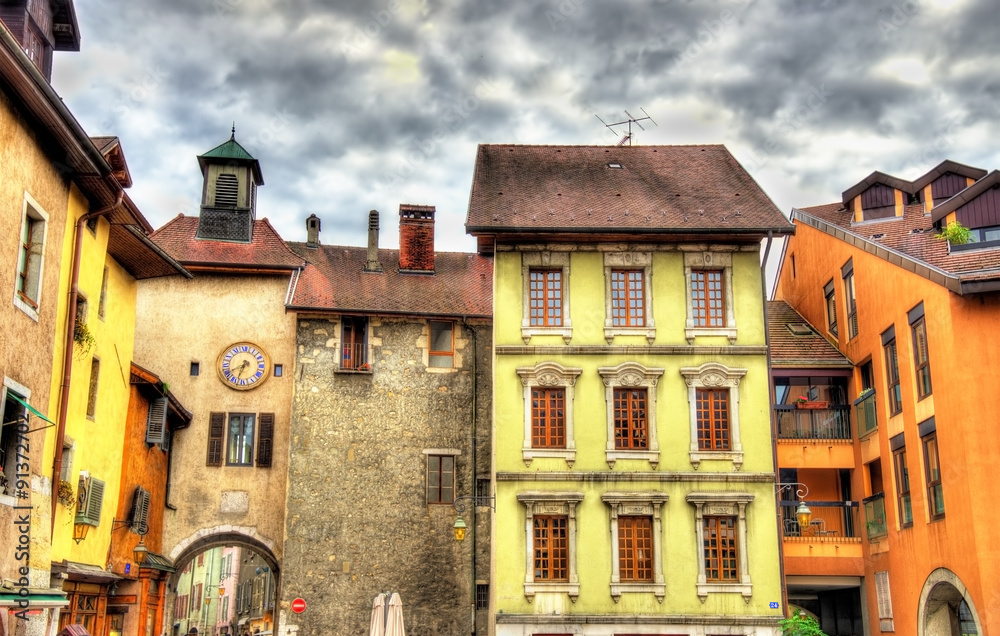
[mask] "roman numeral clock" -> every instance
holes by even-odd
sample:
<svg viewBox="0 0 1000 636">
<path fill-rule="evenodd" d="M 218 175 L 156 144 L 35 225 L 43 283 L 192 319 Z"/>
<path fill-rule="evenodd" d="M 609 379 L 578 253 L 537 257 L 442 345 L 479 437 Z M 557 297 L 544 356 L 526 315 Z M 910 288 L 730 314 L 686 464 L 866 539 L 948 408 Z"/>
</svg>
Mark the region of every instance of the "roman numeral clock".
<svg viewBox="0 0 1000 636">
<path fill-rule="evenodd" d="M 258 346 L 249 342 L 237 342 L 228 347 L 219 355 L 217 367 L 219 375 L 224 384 L 235 390 L 247 390 L 255 388 L 261 384 L 269 377 L 271 370 L 271 364 L 269 356 Z"/>
</svg>

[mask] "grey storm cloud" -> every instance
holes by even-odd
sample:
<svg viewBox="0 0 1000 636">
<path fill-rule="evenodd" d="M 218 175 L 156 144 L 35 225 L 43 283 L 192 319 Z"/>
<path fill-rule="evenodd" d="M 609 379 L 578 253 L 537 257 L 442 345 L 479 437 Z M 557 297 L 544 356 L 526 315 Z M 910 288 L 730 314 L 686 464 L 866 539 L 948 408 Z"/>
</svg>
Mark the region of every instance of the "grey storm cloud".
<svg viewBox="0 0 1000 636">
<path fill-rule="evenodd" d="M 477 143 L 614 143 L 617 138 L 595 116 L 611 122 L 644 108 L 658 123 L 638 132 L 637 143 L 725 143 L 783 209 L 838 200 L 841 192 L 875 168 L 911 179 L 946 158 L 991 169 L 1000 167 L 1000 155 L 987 140 L 997 136 L 1000 81 L 994 62 L 1000 49 L 995 11 L 990 0 L 760 1 L 552 0 L 530 3 L 419 0 L 329 1 L 307 0 L 152 0 L 136 3 L 90 0 L 77 3 L 84 50 L 56 55 L 54 84 L 90 134 L 119 134 L 135 181 L 131 194 L 155 227 L 180 213 L 196 215 L 201 186 L 195 156 L 226 140 L 235 120 L 237 139 L 261 161 L 266 183 L 258 201 L 258 215 L 268 217 L 286 239 L 303 240 L 305 216 L 321 215 L 326 243 L 364 244 L 367 210 L 382 210 L 383 247 L 395 247 L 393 215 L 401 202 L 438 205 L 437 248 L 471 250 L 463 225 Z"/>
</svg>

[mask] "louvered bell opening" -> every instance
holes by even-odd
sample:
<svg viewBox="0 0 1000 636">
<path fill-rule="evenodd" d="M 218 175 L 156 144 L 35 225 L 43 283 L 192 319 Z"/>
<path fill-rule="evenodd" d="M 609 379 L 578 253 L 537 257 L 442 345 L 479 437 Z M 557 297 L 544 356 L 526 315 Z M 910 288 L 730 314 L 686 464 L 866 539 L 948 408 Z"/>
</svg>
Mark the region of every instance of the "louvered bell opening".
<svg viewBox="0 0 1000 636">
<path fill-rule="evenodd" d="M 236 175 L 230 174 L 220 174 L 217 178 L 215 192 L 215 207 L 237 207 L 239 186 Z"/>
</svg>

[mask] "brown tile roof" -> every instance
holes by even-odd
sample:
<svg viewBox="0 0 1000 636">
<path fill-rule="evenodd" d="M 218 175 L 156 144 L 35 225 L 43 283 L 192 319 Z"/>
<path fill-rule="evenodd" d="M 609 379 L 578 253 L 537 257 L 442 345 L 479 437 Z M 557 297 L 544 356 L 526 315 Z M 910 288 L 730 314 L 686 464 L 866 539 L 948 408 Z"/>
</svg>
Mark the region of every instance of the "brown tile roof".
<svg viewBox="0 0 1000 636">
<path fill-rule="evenodd" d="M 154 241 L 170 255 L 189 269 L 198 268 L 225 269 L 260 269 L 291 270 L 303 266 L 303 259 L 293 253 L 266 219 L 254 221 L 252 243 L 245 243 L 196 238 L 199 218 L 179 215 L 150 235 Z"/>
<path fill-rule="evenodd" d="M 852 362 L 837 350 L 835 346 L 822 336 L 797 312 L 783 300 L 768 301 L 768 331 L 772 365 L 777 368 L 797 367 L 822 368 L 853 368 Z M 808 331 L 807 335 L 798 335 L 788 327 L 795 324 L 798 331 Z"/>
<path fill-rule="evenodd" d="M 983 270 L 1000 270 L 1000 248 L 989 248 L 949 252 L 947 241 L 935 238 L 937 231 L 932 224 L 932 217 L 926 215 L 922 204 L 907 205 L 904 209 L 904 216 L 857 223 L 852 223 L 852 213 L 838 203 L 793 210 L 793 218 L 800 218 L 800 212 L 838 227 L 870 243 L 882 246 L 964 280 L 1000 277 L 1000 271 L 989 272 Z"/>
<path fill-rule="evenodd" d="M 491 259 L 471 253 L 439 252 L 435 253 L 435 275 L 399 273 L 399 250 L 379 249 L 379 258 L 385 273 L 362 273 L 367 258 L 367 249 L 358 247 L 328 246 L 309 248 L 303 243 L 288 243 L 289 247 L 308 262 L 295 285 L 293 296 L 288 305 L 291 309 L 365 313 L 370 314 L 391 314 L 492 317 L 493 264 Z"/>
<path fill-rule="evenodd" d="M 563 233 L 734 234 L 792 233 L 794 228 L 754 180 L 723 145 L 687 146 L 559 146 L 479 145 L 466 226 L 471 235 L 517 233 L 527 230 L 533 233 Z"/>
</svg>

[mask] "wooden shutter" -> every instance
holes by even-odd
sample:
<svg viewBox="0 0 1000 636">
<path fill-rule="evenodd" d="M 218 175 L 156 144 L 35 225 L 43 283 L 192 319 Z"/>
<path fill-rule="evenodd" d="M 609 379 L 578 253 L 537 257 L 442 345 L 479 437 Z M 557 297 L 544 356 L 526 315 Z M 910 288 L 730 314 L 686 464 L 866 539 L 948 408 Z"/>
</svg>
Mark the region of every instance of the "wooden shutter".
<svg viewBox="0 0 1000 636">
<path fill-rule="evenodd" d="M 150 492 L 139 486 L 135 490 L 133 498 L 132 508 L 130 516 L 130 528 L 133 532 L 143 534 L 142 530 L 148 530 L 147 522 L 150 503 Z"/>
<path fill-rule="evenodd" d="M 274 413 L 260 413 L 260 427 L 258 439 L 257 458 L 257 467 L 270 467 L 272 462 L 273 439 L 274 429 Z"/>
<path fill-rule="evenodd" d="M 147 421 L 146 438 L 146 443 L 151 444 L 163 443 L 166 435 L 166 426 L 168 407 L 168 398 L 162 397 L 155 400 L 150 403 Z"/>
<path fill-rule="evenodd" d="M 225 413 L 214 412 L 210 414 L 210 422 L 208 442 L 207 466 L 221 466 L 223 457 L 223 442 L 225 430 Z"/>
<path fill-rule="evenodd" d="M 78 509 L 74 523 L 83 523 L 95 526 L 100 525 L 101 511 L 105 486 L 104 482 L 93 477 L 87 477 L 80 480 L 78 499 Z"/>
</svg>

